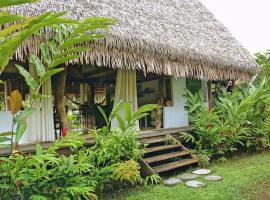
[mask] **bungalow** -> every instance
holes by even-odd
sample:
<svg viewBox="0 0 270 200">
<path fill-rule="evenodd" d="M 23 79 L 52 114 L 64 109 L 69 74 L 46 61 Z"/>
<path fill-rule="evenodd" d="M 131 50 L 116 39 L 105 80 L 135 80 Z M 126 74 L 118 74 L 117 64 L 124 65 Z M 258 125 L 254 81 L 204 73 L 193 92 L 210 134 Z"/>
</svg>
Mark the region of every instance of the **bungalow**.
<svg viewBox="0 0 270 200">
<path fill-rule="evenodd" d="M 140 130 L 160 128 L 175 128 L 188 126 L 188 117 L 184 107 L 187 100 L 184 96 L 186 88 L 195 91 L 201 88 L 205 95 L 205 101 L 208 102 L 207 82 L 218 80 L 250 80 L 259 68 L 254 58 L 206 8 L 199 0 L 173 0 L 169 1 L 155 0 L 84 0 L 41 0 L 40 2 L 11 8 L 10 11 L 28 16 L 33 16 L 46 11 L 66 11 L 68 16 L 77 19 L 93 16 L 113 17 L 119 22 L 111 28 L 111 34 L 105 39 L 96 41 L 88 45 L 92 49 L 82 54 L 80 58 L 69 65 L 66 73 L 54 77 L 42 87 L 42 93 L 54 97 L 41 100 L 35 104 L 36 110 L 29 119 L 28 127 L 21 143 L 31 143 L 51 141 L 58 137 L 68 118 L 70 128 L 81 130 L 102 125 L 102 121 L 96 109 L 96 105 L 101 105 L 109 113 L 114 102 L 121 100 L 132 101 L 134 110 L 139 106 L 150 103 L 157 103 L 163 106 L 162 111 L 159 111 L 140 121 Z M 30 92 L 22 77 L 18 73 L 14 66 L 14 62 L 24 63 L 29 72 L 33 71 L 27 60 L 29 52 L 39 54 L 38 45 L 41 39 L 34 35 L 17 50 L 13 60 L 0 77 L 5 81 L 5 85 L 0 86 L 0 124 L 0 132 L 10 130 L 11 124 L 11 116 L 5 107 L 5 103 L 12 90 L 18 88 L 25 98 Z M 59 111 L 57 103 L 65 99 L 66 106 Z M 44 39 L 50 34 L 50 30 L 45 30 Z"/>
</svg>

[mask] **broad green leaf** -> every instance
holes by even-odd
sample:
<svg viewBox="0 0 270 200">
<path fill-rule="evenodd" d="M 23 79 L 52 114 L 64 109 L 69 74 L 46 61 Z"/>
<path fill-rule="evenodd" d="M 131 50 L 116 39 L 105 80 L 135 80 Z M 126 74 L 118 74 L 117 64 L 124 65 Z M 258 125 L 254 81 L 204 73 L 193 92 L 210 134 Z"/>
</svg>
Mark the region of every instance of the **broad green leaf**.
<svg viewBox="0 0 270 200">
<path fill-rule="evenodd" d="M 49 64 L 49 69 L 51 69 L 61 64 L 65 64 L 63 63 L 73 60 L 77 58 L 81 58 L 80 57 L 79 55 L 70 55 L 68 56 L 54 60 L 52 64 L 50 66 Z"/>
<path fill-rule="evenodd" d="M 124 105 L 124 101 L 120 101 L 116 103 L 113 108 L 111 112 L 109 117 L 109 121 L 112 121 L 123 106 Z"/>
<path fill-rule="evenodd" d="M 49 51 L 45 43 L 41 43 L 40 46 L 41 51 L 42 55 L 42 56 L 44 60 L 47 64 L 48 65 L 50 65 L 52 61 Z"/>
<path fill-rule="evenodd" d="M 40 0 L 1 0 L 0 3 L 0 8 L 11 6 L 22 4 L 31 3 L 37 2 Z"/>
<path fill-rule="evenodd" d="M 53 59 L 59 59 L 71 54 L 75 54 L 80 53 L 86 51 L 87 51 L 90 49 L 86 47 L 79 47 L 75 48 L 69 49 L 63 52 L 64 53 L 56 54 L 57 55 L 53 56 Z"/>
<path fill-rule="evenodd" d="M 46 70 L 40 59 L 34 54 L 31 54 L 31 61 L 30 59 L 31 63 L 32 63 L 36 66 L 36 70 L 39 77 L 45 76 L 44 75 L 46 72 Z"/>
<path fill-rule="evenodd" d="M 20 20 L 25 19 L 25 17 L 19 15 L 13 14 L 12 15 L 2 16 L 0 16 L 0 25 L 2 25 L 8 23 L 12 23 L 12 22 Z"/>
<path fill-rule="evenodd" d="M 0 132 L 0 136 L 10 136 L 15 134 L 16 133 L 9 131 L 11 132 Z"/>
<path fill-rule="evenodd" d="M 125 119 L 126 117 L 127 122 L 130 122 L 132 118 L 133 112 L 132 113 L 131 103 L 126 102 L 124 105 L 125 115 Z"/>
<path fill-rule="evenodd" d="M 15 122 L 19 123 L 17 122 L 24 120 L 36 110 L 32 108 L 28 108 L 24 110 L 15 116 L 15 120 L 14 118 Z"/>
<path fill-rule="evenodd" d="M 5 84 L 5 82 L 1 80 L 0 79 L 0 84 Z"/>
<path fill-rule="evenodd" d="M 43 154 L 43 150 L 40 144 L 37 144 L 36 147 L 36 155 L 39 156 Z"/>
<path fill-rule="evenodd" d="M 48 71 L 43 75 L 45 76 L 42 76 L 40 80 L 41 82 L 42 83 L 43 83 L 53 76 L 54 75 L 64 70 L 64 68 L 56 68 L 58 69 L 53 69 Z"/>
<path fill-rule="evenodd" d="M 0 137 L 0 143 L 6 142 L 11 140 L 9 139 L 11 138 L 4 137 Z"/>
<path fill-rule="evenodd" d="M 15 143 L 16 143 L 20 140 L 24 133 L 26 129 L 27 125 L 26 121 L 24 120 L 23 120 L 19 121 L 19 122 L 16 129 L 15 139 Z"/>
<path fill-rule="evenodd" d="M 60 51 L 59 50 L 56 45 L 56 42 L 53 40 L 49 40 L 48 44 L 51 52 L 53 56 L 54 55 L 59 54 Z"/>
<path fill-rule="evenodd" d="M 15 24 L 10 26 L 6 28 L 1 30 L 0 33 L 0 37 L 6 37 L 12 33 L 18 30 L 23 28 L 23 27 L 27 25 L 28 24 L 23 24 L 19 23 L 21 24 Z"/>
<path fill-rule="evenodd" d="M 93 40 L 101 38 L 103 38 L 106 36 L 102 34 L 94 34 L 92 35 L 84 35 L 77 37 L 66 40 L 61 46 L 60 44 L 60 50 L 63 50 L 69 47 L 73 47 L 75 45 L 79 44 Z"/>
<path fill-rule="evenodd" d="M 16 65 L 17 69 L 18 69 L 20 74 L 24 77 L 27 84 L 29 86 L 34 90 L 36 90 L 38 88 L 38 84 L 32 76 L 26 69 L 25 71 L 25 68 L 17 64 Z"/>
<path fill-rule="evenodd" d="M 103 118 L 105 121 L 107 126 L 111 125 L 109 123 L 109 121 L 105 112 L 103 109 L 103 107 L 102 109 L 99 105 L 98 108 L 100 112 L 103 117 Z"/>
<path fill-rule="evenodd" d="M 119 113 L 117 113 L 116 116 L 120 130 L 121 129 L 124 133 L 125 129 L 125 122 L 122 117 L 121 117 Z"/>
</svg>

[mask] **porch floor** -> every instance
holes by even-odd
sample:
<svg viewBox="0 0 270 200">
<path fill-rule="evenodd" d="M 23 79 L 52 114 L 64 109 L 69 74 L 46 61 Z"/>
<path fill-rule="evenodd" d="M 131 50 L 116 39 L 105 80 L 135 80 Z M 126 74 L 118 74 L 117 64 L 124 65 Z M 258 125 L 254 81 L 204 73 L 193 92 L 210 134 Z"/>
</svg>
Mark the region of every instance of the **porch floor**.
<svg viewBox="0 0 270 200">
<path fill-rule="evenodd" d="M 185 127 L 173 128 L 163 129 L 165 128 L 158 129 L 154 129 L 141 131 L 139 135 L 138 134 L 138 139 L 140 139 L 155 136 L 162 136 L 164 135 L 178 133 L 192 130 L 191 126 L 187 126 Z M 24 145 L 20 145 L 18 148 L 19 151 L 25 153 L 34 153 L 36 144 L 22 144 Z M 84 136 L 86 140 L 85 145 L 88 146 L 92 145 L 95 142 L 93 136 L 92 138 L 89 134 L 85 134 Z M 0 156 L 6 156 L 10 154 L 10 148 L 8 147 L 3 147 L 5 148 L 0 148 Z M 54 142 L 43 142 L 39 144 L 44 148 L 42 149 L 46 149 Z M 60 150 L 60 153 L 64 153 L 67 152 L 67 149 L 64 149 Z"/>
</svg>

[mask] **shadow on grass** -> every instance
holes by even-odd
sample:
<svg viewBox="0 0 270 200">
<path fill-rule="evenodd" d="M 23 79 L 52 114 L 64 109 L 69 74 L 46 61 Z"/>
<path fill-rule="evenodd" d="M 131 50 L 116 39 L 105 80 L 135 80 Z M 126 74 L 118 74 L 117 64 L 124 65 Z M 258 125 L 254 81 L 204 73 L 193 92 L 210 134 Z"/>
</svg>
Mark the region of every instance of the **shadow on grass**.
<svg viewBox="0 0 270 200">
<path fill-rule="evenodd" d="M 253 184 L 241 191 L 242 195 L 247 198 L 251 200 L 270 200 L 270 180 L 268 181 L 264 181 Z"/>
</svg>

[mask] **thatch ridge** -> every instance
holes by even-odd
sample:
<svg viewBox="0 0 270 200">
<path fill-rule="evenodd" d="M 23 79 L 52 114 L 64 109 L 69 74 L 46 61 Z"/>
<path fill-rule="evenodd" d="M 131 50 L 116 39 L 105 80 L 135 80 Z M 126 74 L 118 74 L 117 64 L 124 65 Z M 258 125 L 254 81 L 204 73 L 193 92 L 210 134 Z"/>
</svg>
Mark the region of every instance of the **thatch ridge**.
<svg viewBox="0 0 270 200">
<path fill-rule="evenodd" d="M 116 18 L 120 23 L 113 27 L 111 35 L 104 40 L 100 40 L 90 44 L 92 50 L 83 54 L 79 62 L 94 64 L 101 66 L 108 66 L 114 68 L 124 67 L 142 70 L 145 72 L 153 72 L 159 74 L 173 75 L 177 77 L 184 76 L 199 78 L 218 79 L 237 79 L 246 80 L 251 78 L 258 69 L 258 65 L 250 53 L 245 49 L 238 42 L 222 24 L 218 22 L 210 12 L 197 0 L 104 0 L 100 1 L 96 0 L 43 0 L 39 3 L 20 7 L 15 7 L 10 11 L 26 15 L 34 15 L 39 14 L 44 11 L 58 11 L 63 10 L 67 11 L 70 17 L 82 19 L 86 17 L 99 15 Z M 23 60 L 28 52 L 38 52 L 37 44 L 37 40 L 30 39 L 16 53 L 17 59 Z"/>
</svg>

